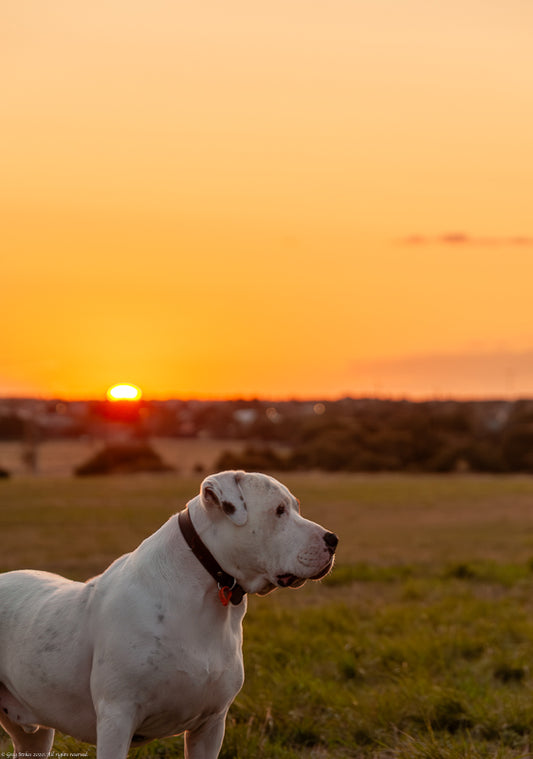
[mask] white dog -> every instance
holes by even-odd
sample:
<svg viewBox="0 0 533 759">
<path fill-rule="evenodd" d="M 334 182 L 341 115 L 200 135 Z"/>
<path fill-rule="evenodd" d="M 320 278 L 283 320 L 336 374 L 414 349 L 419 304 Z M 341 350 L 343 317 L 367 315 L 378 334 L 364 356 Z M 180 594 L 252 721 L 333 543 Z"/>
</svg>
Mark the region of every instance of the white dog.
<svg viewBox="0 0 533 759">
<path fill-rule="evenodd" d="M 299 502 L 283 484 L 261 473 L 223 472 L 203 480 L 200 493 L 134 551 L 116 560 L 104 573 L 83 584 L 47 572 L 19 571 L 0 574 L 0 722 L 12 738 L 16 756 L 49 756 L 55 729 L 97 746 L 97 759 L 126 759 L 130 746 L 185 732 L 185 756 L 191 759 L 216 759 L 223 740 L 227 710 L 243 684 L 242 622 L 246 609 L 246 593 L 265 595 L 277 587 L 299 587 L 308 579 L 321 579 L 331 568 L 338 539 L 334 534 L 299 515 Z"/>
</svg>

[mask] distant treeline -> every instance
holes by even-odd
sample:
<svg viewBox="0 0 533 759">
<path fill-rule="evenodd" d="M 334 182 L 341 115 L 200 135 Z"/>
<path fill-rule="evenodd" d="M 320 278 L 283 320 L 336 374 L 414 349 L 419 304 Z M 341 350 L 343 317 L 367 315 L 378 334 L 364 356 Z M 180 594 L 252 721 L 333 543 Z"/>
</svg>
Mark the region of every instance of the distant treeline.
<svg viewBox="0 0 533 759">
<path fill-rule="evenodd" d="M 286 446 L 281 450 L 271 443 L 246 445 L 241 454 L 225 453 L 218 461 L 219 468 L 299 470 L 316 469 L 328 471 L 377 472 L 381 471 L 432 472 L 533 472 L 533 401 L 503 402 L 435 402 L 419 403 L 384 401 L 351 402 L 345 401 L 337 404 L 322 404 L 326 410 L 320 415 L 286 423 L 278 440 Z"/>
<path fill-rule="evenodd" d="M 382 471 L 437 472 L 467 471 L 480 472 L 533 472 L 533 400 L 503 401 L 441 401 L 419 402 L 347 398 L 337 401 L 220 401 L 216 402 L 178 401 L 111 404 L 107 402 L 4 402 L 0 410 L 0 439 L 38 442 L 48 438 L 89 436 L 110 440 L 116 432 L 141 440 L 153 437 L 201 437 L 244 441 L 241 454 L 225 453 L 218 462 L 220 468 L 235 468 L 281 470 L 314 469 L 333 471 L 373 472 Z"/>
</svg>

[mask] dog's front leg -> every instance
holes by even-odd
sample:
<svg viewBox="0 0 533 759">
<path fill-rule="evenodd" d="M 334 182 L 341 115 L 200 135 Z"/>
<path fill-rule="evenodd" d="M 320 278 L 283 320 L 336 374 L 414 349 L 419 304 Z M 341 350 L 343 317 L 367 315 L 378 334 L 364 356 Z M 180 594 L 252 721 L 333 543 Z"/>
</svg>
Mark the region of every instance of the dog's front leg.
<svg viewBox="0 0 533 759">
<path fill-rule="evenodd" d="M 131 716 L 128 711 L 122 708 L 114 706 L 109 706 L 98 715 L 97 728 L 97 759 L 126 759 L 130 747 L 133 730 Z"/>
<path fill-rule="evenodd" d="M 225 727 L 226 711 L 221 715 L 214 715 L 207 720 L 201 727 L 193 731 L 189 731 L 185 733 L 185 759 L 217 759 L 224 737 Z"/>
</svg>

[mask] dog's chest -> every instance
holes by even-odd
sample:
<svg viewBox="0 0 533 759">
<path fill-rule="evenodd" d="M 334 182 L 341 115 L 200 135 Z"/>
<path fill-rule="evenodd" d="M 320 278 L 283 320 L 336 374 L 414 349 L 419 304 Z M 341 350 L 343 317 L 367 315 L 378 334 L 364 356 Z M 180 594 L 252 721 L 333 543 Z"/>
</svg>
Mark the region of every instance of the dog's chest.
<svg viewBox="0 0 533 759">
<path fill-rule="evenodd" d="M 167 606 L 161 609 L 156 603 L 155 613 L 145 613 L 145 624 L 133 625 L 128 634 L 109 641 L 114 656 L 96 656 L 96 663 L 101 665 L 102 685 L 107 679 L 106 661 L 119 657 L 122 661 L 120 687 L 123 697 L 134 692 L 137 712 L 135 733 L 141 740 L 176 734 L 189 729 L 209 715 L 225 711 L 242 686 L 244 676 L 242 654 L 242 618 L 244 609 L 218 607 L 218 598 L 217 605 L 201 610 L 190 616 L 185 615 L 182 608 L 174 614 Z M 157 624 L 146 625 L 146 619 L 157 619 Z"/>
<path fill-rule="evenodd" d="M 179 647 L 170 655 L 161 645 L 161 654 L 153 653 L 151 659 L 151 670 L 146 673 L 136 735 L 147 739 L 177 734 L 192 729 L 210 715 L 222 711 L 229 706 L 242 686 L 244 678 L 241 645 L 204 648 L 198 641 L 196 646 L 185 650 Z"/>
</svg>

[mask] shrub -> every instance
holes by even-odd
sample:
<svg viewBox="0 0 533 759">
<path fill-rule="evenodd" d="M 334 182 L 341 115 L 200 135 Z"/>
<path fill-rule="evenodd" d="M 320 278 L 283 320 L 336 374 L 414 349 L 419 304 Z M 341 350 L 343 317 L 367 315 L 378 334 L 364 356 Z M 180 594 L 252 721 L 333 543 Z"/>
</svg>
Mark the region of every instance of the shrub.
<svg viewBox="0 0 533 759">
<path fill-rule="evenodd" d="M 82 476 L 106 474 L 144 472 L 161 472 L 172 471 L 172 467 L 163 462 L 159 454 L 148 445 L 144 443 L 130 442 L 132 443 L 114 444 L 108 445 L 83 464 L 74 469 L 76 476 Z"/>
</svg>

